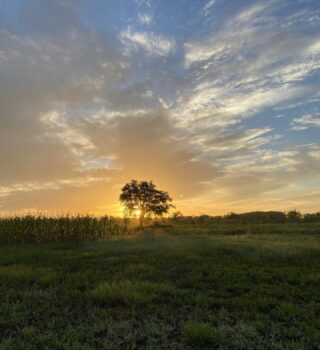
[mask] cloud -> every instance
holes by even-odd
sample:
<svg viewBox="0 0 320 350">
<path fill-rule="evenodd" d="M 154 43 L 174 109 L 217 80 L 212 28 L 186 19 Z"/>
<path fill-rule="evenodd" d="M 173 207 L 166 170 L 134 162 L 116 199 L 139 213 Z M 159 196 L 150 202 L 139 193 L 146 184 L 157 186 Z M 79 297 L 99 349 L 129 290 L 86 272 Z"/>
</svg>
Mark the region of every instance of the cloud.
<svg viewBox="0 0 320 350">
<path fill-rule="evenodd" d="M 125 60 L 116 46 L 122 44 L 115 38 L 106 43 L 99 35 L 83 31 L 79 23 L 73 21 L 74 27 L 71 31 L 67 30 L 63 35 L 45 32 L 20 35 L 6 30 L 0 30 L 1 51 L 6 58 L 0 62 L 0 74 L 1 78 L 0 91 L 0 161 L 7 165 L 1 172 L 1 184 L 8 186 L 23 182 L 42 182 L 46 183 L 65 178 L 77 178 L 85 166 L 86 159 L 94 154 L 94 149 L 76 128 L 77 120 L 83 107 L 97 103 L 103 99 L 105 94 L 104 90 L 105 81 L 113 85 L 117 84 L 128 69 L 123 63 Z M 28 19 L 21 18 L 21 25 L 28 25 Z M 72 120 L 73 115 L 77 116 Z"/>
<path fill-rule="evenodd" d="M 175 46 L 175 39 L 167 38 L 163 36 L 154 34 L 149 32 L 140 32 L 134 31 L 130 26 L 126 30 L 120 33 L 120 38 L 127 47 L 131 50 L 136 50 L 141 48 L 148 54 L 154 56 L 167 56 L 171 53 Z"/>
<path fill-rule="evenodd" d="M 205 39 L 196 38 L 198 40 L 189 42 L 185 44 L 186 51 L 185 60 L 185 64 L 186 68 L 190 68 L 192 64 L 200 63 L 209 59 L 216 61 L 226 58 L 231 55 L 244 46 L 246 42 L 252 42 L 252 46 L 256 44 L 255 38 L 257 35 L 257 28 L 251 20 L 253 17 L 267 9 L 272 4 L 264 4 L 256 4 L 241 11 L 228 20 L 220 31 L 213 36 L 211 32 Z M 266 36 L 263 33 L 260 33 L 263 41 Z"/>
<path fill-rule="evenodd" d="M 135 1 L 129 6 L 95 3 L 88 9 L 83 2 L 47 1 L 32 0 L 16 11 L 7 5 L 0 10 L 0 161 L 3 165 L 0 176 L 1 211 L 36 209 L 45 210 L 115 211 L 120 186 L 131 178 L 152 179 L 161 187 L 169 191 L 182 209 L 192 213 L 283 208 L 290 204 L 303 203 L 305 208 L 312 208 L 311 201 L 319 196 L 319 146 L 309 134 L 309 128 L 319 126 L 316 109 L 320 55 L 317 28 L 319 11 L 304 3 L 293 7 L 287 2 L 259 2 L 246 6 L 242 3 L 229 4 L 219 1 L 203 1 L 185 9 L 174 2 L 155 6 L 149 1 Z M 291 120 L 290 129 L 305 129 L 306 133 L 298 143 L 283 126 L 286 120 Z M 303 117 L 293 118 L 297 108 L 303 110 Z M 109 14 L 108 21 L 99 19 L 100 12 Z M 274 110 L 281 109 L 281 119 L 274 118 Z M 177 23 L 176 6 L 181 9 Z"/>
<path fill-rule="evenodd" d="M 66 117 L 60 114 L 56 111 L 53 111 L 40 117 L 40 121 L 44 123 L 48 131 L 47 135 L 61 139 L 61 142 L 69 147 L 72 153 L 73 153 L 77 156 L 81 156 L 87 151 L 93 150 L 94 148 L 93 144 L 85 137 L 75 129 L 74 129 L 66 122 Z M 44 138 L 46 135 L 43 135 Z"/>
<path fill-rule="evenodd" d="M 212 8 L 215 4 L 218 1 L 216 0 L 208 0 L 206 4 L 205 4 L 201 10 L 201 14 L 205 16 L 209 16 L 208 15 L 210 12 Z"/>
<path fill-rule="evenodd" d="M 196 193 L 204 187 L 201 183 L 215 176 L 214 166 L 205 162 L 200 160 L 196 160 L 197 154 L 193 149 L 193 145 L 189 143 L 187 139 L 183 142 L 178 138 L 184 134 L 180 130 L 175 128 L 171 125 L 169 116 L 164 111 L 154 110 L 139 116 L 125 115 L 121 118 L 117 118 L 102 127 L 88 121 L 83 127 L 84 131 L 95 145 L 103 152 L 107 152 L 115 155 L 115 163 L 119 169 L 123 169 L 123 174 L 120 172 L 122 178 L 128 180 L 128 176 L 132 178 L 149 178 L 160 184 L 166 185 L 174 195 L 180 195 L 189 196 Z"/>
<path fill-rule="evenodd" d="M 293 35 L 292 31 L 277 24 L 275 14 L 279 5 L 274 2 L 259 3 L 239 12 L 225 22 L 221 29 L 215 33 L 210 33 L 185 44 L 185 67 L 192 72 L 198 72 L 198 79 L 202 76 L 213 77 L 214 81 L 221 84 L 230 84 L 230 77 L 240 85 L 250 83 L 256 85 L 262 83 L 272 85 L 286 84 L 305 79 L 306 77 L 319 69 L 318 41 L 316 35 L 306 34 L 302 31 Z"/>
<path fill-rule="evenodd" d="M 316 127 L 320 127 L 320 118 L 315 118 L 311 115 L 310 114 L 306 114 L 301 117 L 297 118 L 294 118 L 292 122 L 289 124 L 291 125 L 290 130 L 292 130 L 299 131 L 308 129 L 308 128 L 313 126 Z"/>
<path fill-rule="evenodd" d="M 153 16 L 150 14 L 142 13 L 138 15 L 138 18 L 141 24 L 148 26 L 150 26 L 152 24 L 153 20 Z"/>
<path fill-rule="evenodd" d="M 313 211 L 318 210 L 317 205 L 314 201 L 319 198 L 320 192 L 316 184 L 319 180 L 320 163 L 319 160 L 319 146 L 313 145 L 306 145 L 301 147 L 295 147 L 291 150 L 285 151 L 263 150 L 256 149 L 253 153 L 246 153 L 242 156 L 236 155 L 225 160 L 225 176 L 218 177 L 212 183 L 210 192 L 204 194 L 194 201 L 190 200 L 188 204 L 189 207 L 199 202 L 202 203 L 202 209 L 198 208 L 200 213 L 205 213 L 210 207 L 215 209 L 215 213 L 224 213 L 229 210 L 230 211 L 274 210 L 276 208 L 279 210 L 289 210 L 297 207 L 302 208 L 307 211 Z"/>
<path fill-rule="evenodd" d="M 31 182 L 17 183 L 13 185 L 9 186 L 0 186 L 0 197 L 6 197 L 10 195 L 19 193 L 24 192 L 32 192 L 42 190 L 59 190 L 65 186 L 78 187 L 84 187 L 96 182 L 108 180 L 108 178 L 99 178 L 86 176 L 82 178 L 62 179 L 58 180 L 54 182 Z"/>
<path fill-rule="evenodd" d="M 243 10 L 234 18 L 228 23 L 232 22 L 232 26 L 237 25 L 241 25 L 244 23 L 246 23 L 259 15 L 266 9 L 270 6 L 272 5 L 272 1 L 268 1 L 270 2 L 268 3 L 259 2 Z"/>
<path fill-rule="evenodd" d="M 22 188 L 11 189 L 10 195 L 3 202 L 0 196 L 0 202 L 1 212 L 5 213 L 20 212 L 29 212 L 30 209 L 37 212 L 45 212 L 61 214 L 88 214 L 86 213 L 102 214 L 106 213 L 116 215 L 121 214 L 118 210 L 113 208 L 113 204 L 117 201 L 118 194 L 118 190 L 113 189 L 108 178 L 95 178 L 88 181 L 85 179 L 79 180 L 75 179 L 75 182 L 67 180 L 67 183 L 54 183 L 30 184 L 22 183 Z M 101 211 L 99 208 L 105 207 Z"/>
</svg>

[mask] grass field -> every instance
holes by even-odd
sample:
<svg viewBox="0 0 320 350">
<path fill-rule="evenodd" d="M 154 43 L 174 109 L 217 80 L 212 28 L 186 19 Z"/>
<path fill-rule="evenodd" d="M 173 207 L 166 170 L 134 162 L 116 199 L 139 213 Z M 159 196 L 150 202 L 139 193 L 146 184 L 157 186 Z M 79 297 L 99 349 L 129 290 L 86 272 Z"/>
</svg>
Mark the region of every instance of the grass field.
<svg viewBox="0 0 320 350">
<path fill-rule="evenodd" d="M 104 241 L 84 242 L 59 242 L 35 245 L 7 245 L 0 248 L 0 349 L 197 349 L 320 349 L 320 237 L 316 234 L 264 234 L 244 233 L 215 235 L 207 231 L 199 230 L 197 235 L 190 230 L 171 228 L 153 228 L 129 237 L 119 237 Z"/>
</svg>

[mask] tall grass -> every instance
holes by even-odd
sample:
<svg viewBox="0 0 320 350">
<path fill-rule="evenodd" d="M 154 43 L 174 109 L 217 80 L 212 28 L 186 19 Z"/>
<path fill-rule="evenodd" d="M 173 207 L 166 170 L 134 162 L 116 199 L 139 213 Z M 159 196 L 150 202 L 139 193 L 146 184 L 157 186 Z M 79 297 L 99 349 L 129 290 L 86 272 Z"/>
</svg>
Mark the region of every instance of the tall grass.
<svg viewBox="0 0 320 350">
<path fill-rule="evenodd" d="M 0 218 L 0 244 L 38 243 L 68 240 L 94 240 L 105 239 L 114 236 L 125 234 L 129 231 L 127 224 L 123 219 L 107 216 L 99 217 L 87 216 L 71 216 L 51 217 L 26 215 L 28 216 L 20 216 L 4 218 Z"/>
<path fill-rule="evenodd" d="M 13 244 L 41 243 L 70 240 L 72 241 L 81 240 L 85 240 L 89 241 L 107 239 L 114 236 L 127 235 L 139 228 L 137 218 L 125 219 L 117 217 L 108 216 L 96 217 L 88 215 L 75 215 L 77 216 L 64 215 L 56 217 L 50 217 L 43 215 L 26 215 L 24 216 L 4 217 L 0 219 L 0 245 Z M 148 217 L 145 221 L 145 226 L 149 232 L 157 228 L 165 231 L 170 234 L 206 234 L 215 235 L 272 234 L 281 234 L 285 233 L 300 234 L 320 234 L 320 223 L 307 223 L 303 222 L 297 223 L 250 223 L 216 222 L 213 220 L 202 220 L 201 216 L 194 218 L 184 218 L 177 220 L 169 218 L 152 219 Z"/>
</svg>

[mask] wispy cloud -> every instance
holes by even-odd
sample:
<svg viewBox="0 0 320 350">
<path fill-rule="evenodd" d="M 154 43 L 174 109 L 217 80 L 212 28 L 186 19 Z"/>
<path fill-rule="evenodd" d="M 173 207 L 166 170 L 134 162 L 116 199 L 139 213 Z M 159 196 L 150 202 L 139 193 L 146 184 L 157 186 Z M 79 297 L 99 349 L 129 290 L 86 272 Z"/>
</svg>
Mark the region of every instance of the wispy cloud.
<svg viewBox="0 0 320 350">
<path fill-rule="evenodd" d="M 129 49 L 134 50 L 140 48 L 144 50 L 149 54 L 153 56 L 165 56 L 169 55 L 172 50 L 174 49 L 175 45 L 175 39 L 165 37 L 161 35 L 157 35 L 149 32 L 139 32 L 135 31 L 129 26 L 125 31 L 121 32 L 120 37 L 123 42 Z"/>
<path fill-rule="evenodd" d="M 54 136 L 58 138 L 65 144 L 70 147 L 71 151 L 77 156 L 82 156 L 87 151 L 93 150 L 95 148 L 88 138 L 83 135 L 76 129 L 71 127 L 68 123 L 65 116 L 63 114 L 56 111 L 53 111 L 40 117 L 40 120 L 47 126 L 48 133 L 43 135 L 43 137 L 48 136 L 52 137 Z"/>
<path fill-rule="evenodd" d="M 300 131 L 305 130 L 311 127 L 320 127 L 320 118 L 316 118 L 309 114 L 306 114 L 301 117 L 297 118 L 294 118 L 292 122 L 290 123 L 291 127 L 290 130 Z"/>
<path fill-rule="evenodd" d="M 207 16 L 214 5 L 216 4 L 217 0 L 207 0 L 207 3 L 202 7 L 201 12 L 202 15 Z"/>
<path fill-rule="evenodd" d="M 13 194 L 17 194 L 23 192 L 23 193 L 28 192 L 50 190 L 59 190 L 66 186 L 75 187 L 85 187 L 89 186 L 93 183 L 111 180 L 107 177 L 99 177 L 101 178 L 95 177 L 85 176 L 80 178 L 62 179 L 57 180 L 53 182 L 29 182 L 17 183 L 13 185 L 9 186 L 0 186 L 0 197 L 7 197 Z"/>
<path fill-rule="evenodd" d="M 153 20 L 153 16 L 150 14 L 144 13 L 140 13 L 138 16 L 138 18 L 141 24 L 149 26 L 152 24 Z"/>
</svg>

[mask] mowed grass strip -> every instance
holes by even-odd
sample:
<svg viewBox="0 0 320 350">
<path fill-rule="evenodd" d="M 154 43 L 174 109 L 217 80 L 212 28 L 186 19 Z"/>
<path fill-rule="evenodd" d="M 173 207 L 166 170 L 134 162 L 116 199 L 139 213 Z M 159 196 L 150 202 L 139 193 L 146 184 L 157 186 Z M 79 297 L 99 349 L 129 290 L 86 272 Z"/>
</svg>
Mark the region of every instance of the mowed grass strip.
<svg viewBox="0 0 320 350">
<path fill-rule="evenodd" d="M 320 345 L 320 272 L 320 252 L 319 235 L 285 234 L 234 235 L 172 234 L 161 228 L 156 230 L 147 230 L 145 235 L 98 242 L 71 242 L 34 245 L 7 246 L 0 248 L 0 349 L 226 349 L 317 349 Z"/>
</svg>

